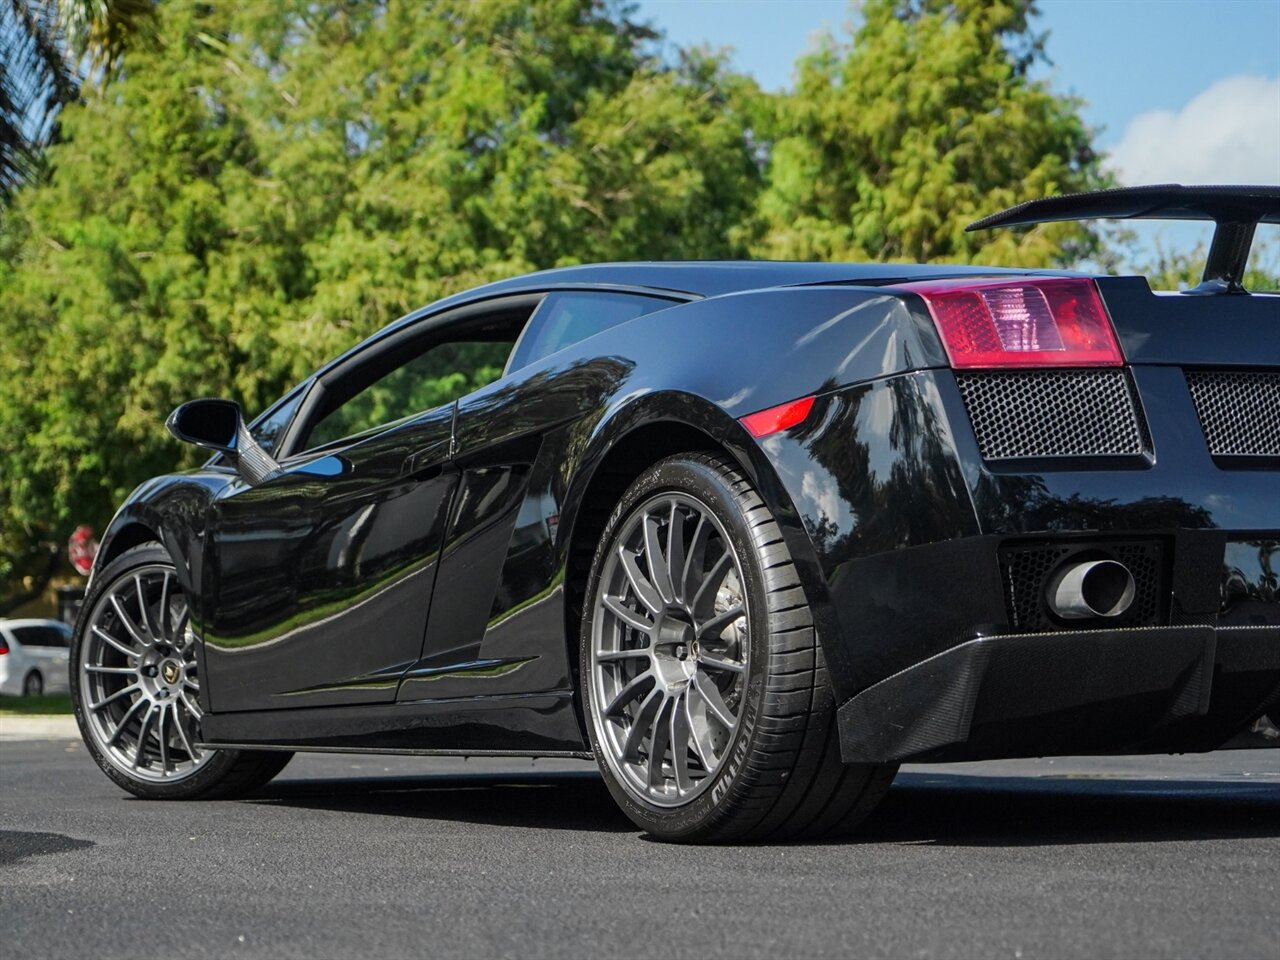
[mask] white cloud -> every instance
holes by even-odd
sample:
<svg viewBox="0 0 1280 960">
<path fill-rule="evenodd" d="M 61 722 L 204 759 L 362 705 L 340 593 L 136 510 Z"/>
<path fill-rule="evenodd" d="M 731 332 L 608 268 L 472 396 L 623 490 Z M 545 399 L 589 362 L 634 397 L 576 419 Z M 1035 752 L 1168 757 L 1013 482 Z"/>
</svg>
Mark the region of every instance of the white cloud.
<svg viewBox="0 0 1280 960">
<path fill-rule="evenodd" d="M 1118 145 L 1111 152 L 1109 163 L 1125 185 L 1177 182 L 1189 184 L 1206 183 L 1280 184 L 1280 77 L 1238 75 L 1217 81 L 1177 111 L 1159 110 L 1143 113 L 1129 122 Z"/>
<path fill-rule="evenodd" d="M 834 486 L 822 486 L 813 471 L 806 471 L 803 476 L 801 494 L 816 510 L 818 520 L 825 518 L 840 529 L 840 533 L 848 533 L 845 512 L 842 508 L 842 502 Z"/>
</svg>

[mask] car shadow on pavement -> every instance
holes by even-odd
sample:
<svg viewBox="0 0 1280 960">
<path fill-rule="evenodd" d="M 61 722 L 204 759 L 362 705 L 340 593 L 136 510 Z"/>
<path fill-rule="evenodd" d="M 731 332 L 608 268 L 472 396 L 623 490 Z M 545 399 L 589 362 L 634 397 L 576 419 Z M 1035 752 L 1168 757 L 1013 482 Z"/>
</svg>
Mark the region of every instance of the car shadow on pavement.
<svg viewBox="0 0 1280 960">
<path fill-rule="evenodd" d="M 1206 840 L 1280 836 L 1280 785 L 1273 779 L 1254 782 L 1235 780 L 1152 780 L 1109 777 L 1008 777 L 902 772 L 884 801 L 852 838 L 831 843 L 901 843 L 998 847 Z M 530 828 L 627 833 L 638 831 L 618 809 L 594 771 L 509 774 L 443 774 L 392 778 L 285 780 L 271 784 L 255 794 L 248 802 L 298 808 Z"/>
<path fill-rule="evenodd" d="M 438 820 L 451 820 L 488 825 L 604 832 L 636 832 L 636 828 L 615 805 L 599 775 L 594 770 L 507 774 L 442 774 L 391 778 L 291 780 L 276 781 L 252 795 L 248 802 L 309 809 Z"/>
<path fill-rule="evenodd" d="M 880 807 L 864 822 L 853 841 L 868 843 L 902 842 L 941 845 L 1001 847 L 1206 840 L 1280 836 L 1280 782 L 1270 778 L 1253 782 L 1233 779 L 1195 780 L 1128 779 L 1119 777 L 1012 777 L 902 772 Z"/>
</svg>

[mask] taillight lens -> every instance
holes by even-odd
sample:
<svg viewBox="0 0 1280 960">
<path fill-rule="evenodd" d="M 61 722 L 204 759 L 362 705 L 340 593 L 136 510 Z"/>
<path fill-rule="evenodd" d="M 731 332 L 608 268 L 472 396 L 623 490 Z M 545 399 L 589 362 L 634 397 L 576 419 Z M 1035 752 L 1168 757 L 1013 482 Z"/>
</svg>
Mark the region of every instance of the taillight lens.
<svg viewBox="0 0 1280 960">
<path fill-rule="evenodd" d="M 742 417 L 740 421 L 755 438 L 759 439 L 799 424 L 807 418 L 815 402 L 815 397 L 811 396 L 792 401 Z"/>
<path fill-rule="evenodd" d="M 5 655 L 9 653 L 10 649 L 8 644 L 6 640 L 0 637 L 0 655 Z"/>
<path fill-rule="evenodd" d="M 918 295 L 927 303 L 953 367 L 962 368 L 1121 366 L 1125 361 L 1095 284 L 1086 278 L 1036 278 L 1028 279 L 984 281 L 929 281 L 902 285 Z"/>
</svg>

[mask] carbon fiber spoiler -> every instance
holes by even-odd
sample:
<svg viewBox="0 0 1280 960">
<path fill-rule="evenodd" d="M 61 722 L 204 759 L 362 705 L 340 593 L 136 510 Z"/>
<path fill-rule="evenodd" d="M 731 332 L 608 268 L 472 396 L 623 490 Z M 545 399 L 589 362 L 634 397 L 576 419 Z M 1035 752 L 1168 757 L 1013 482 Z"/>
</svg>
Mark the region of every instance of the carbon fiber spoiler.
<svg viewBox="0 0 1280 960">
<path fill-rule="evenodd" d="M 1047 222 L 1103 218 L 1123 219 L 1210 220 L 1217 224 L 1201 284 L 1187 293 L 1246 293 L 1241 282 L 1257 223 L 1280 223 L 1280 186 L 1188 186 L 1169 184 L 1114 189 L 1058 196 L 1025 202 L 969 224 L 967 231 Z"/>
</svg>

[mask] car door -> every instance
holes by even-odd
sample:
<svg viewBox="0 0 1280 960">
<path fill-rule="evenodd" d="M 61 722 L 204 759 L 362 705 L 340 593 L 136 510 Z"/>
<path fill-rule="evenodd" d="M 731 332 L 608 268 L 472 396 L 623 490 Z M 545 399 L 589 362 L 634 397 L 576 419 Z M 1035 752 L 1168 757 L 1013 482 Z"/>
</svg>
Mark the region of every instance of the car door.
<svg viewBox="0 0 1280 960">
<path fill-rule="evenodd" d="M 597 290 L 568 290 L 548 293 L 529 321 L 513 351 L 506 377 L 460 398 L 455 428 L 454 460 L 459 472 L 459 486 L 447 527 L 443 555 L 421 659 L 406 675 L 398 697 L 401 701 L 511 695 L 569 688 L 569 680 L 553 553 L 564 475 L 546 438 L 551 431 L 577 429 L 577 423 L 599 409 L 630 371 L 628 362 L 615 356 L 583 357 L 558 363 L 545 361 L 568 346 L 616 324 L 675 305 L 674 298 Z"/>
<path fill-rule="evenodd" d="M 69 634 L 55 622 L 45 623 L 33 623 L 11 628 L 23 654 L 23 676 L 34 668 L 41 674 L 45 693 L 62 693 L 68 690 Z"/>
<path fill-rule="evenodd" d="M 424 375 L 457 365 L 450 357 L 485 352 L 505 359 L 511 342 L 457 341 L 429 332 L 386 337 L 319 377 L 297 415 L 304 421 L 290 428 L 279 474 L 253 486 L 238 479 L 212 506 L 207 527 L 202 599 L 206 681 L 213 711 L 224 712 L 392 701 L 398 681 L 420 652 L 445 521 L 458 480 L 449 460 L 455 406 L 448 392 L 468 384 Z M 431 409 L 387 422 L 386 418 L 426 405 Z M 500 337 L 503 331 L 480 331 L 481 336 Z"/>
<path fill-rule="evenodd" d="M 67 692 L 69 685 L 68 671 L 71 630 L 64 624 L 51 622 L 38 628 L 37 640 L 28 642 L 27 649 L 41 659 L 44 669 L 46 692 L 55 693 Z M 32 648 L 31 642 L 38 642 L 39 646 Z"/>
</svg>

